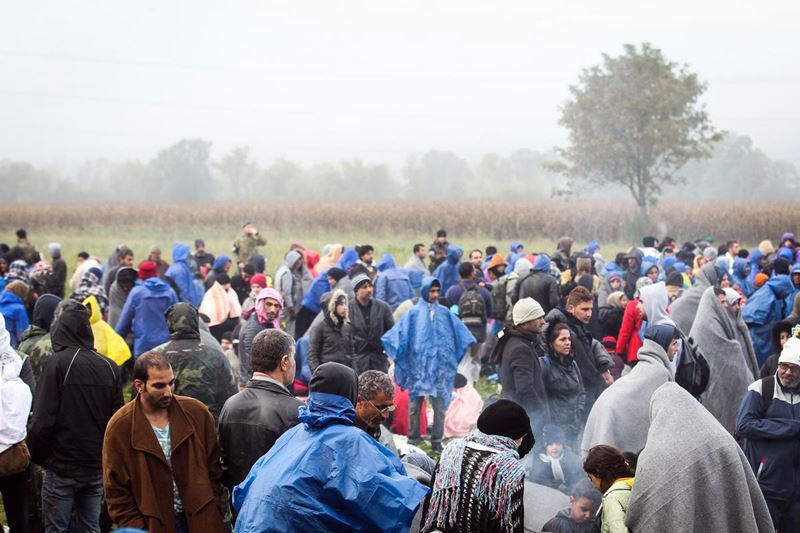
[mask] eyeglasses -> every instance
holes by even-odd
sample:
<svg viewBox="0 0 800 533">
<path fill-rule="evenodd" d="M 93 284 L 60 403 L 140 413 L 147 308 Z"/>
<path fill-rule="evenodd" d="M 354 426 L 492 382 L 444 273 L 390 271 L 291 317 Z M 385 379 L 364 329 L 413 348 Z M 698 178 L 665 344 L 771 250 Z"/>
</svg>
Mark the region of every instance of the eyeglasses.
<svg viewBox="0 0 800 533">
<path fill-rule="evenodd" d="M 369 400 L 365 398 L 366 401 L 382 415 L 386 415 L 395 411 L 395 405 L 393 404 L 386 407 L 382 409 L 378 408 L 374 403 Z"/>
<path fill-rule="evenodd" d="M 795 365 L 787 363 L 779 363 L 778 368 L 779 366 L 779 370 L 784 372 L 789 371 L 793 374 L 796 375 L 800 375 L 800 366 Z"/>
</svg>

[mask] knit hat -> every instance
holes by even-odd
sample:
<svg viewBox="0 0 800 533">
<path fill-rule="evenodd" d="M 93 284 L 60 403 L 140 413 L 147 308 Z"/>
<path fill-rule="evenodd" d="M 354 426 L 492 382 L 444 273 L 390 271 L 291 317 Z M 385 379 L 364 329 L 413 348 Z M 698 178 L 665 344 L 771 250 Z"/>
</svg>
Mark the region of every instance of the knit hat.
<svg viewBox="0 0 800 533">
<path fill-rule="evenodd" d="M 515 402 L 507 399 L 499 399 L 484 409 L 477 421 L 477 427 L 483 434 L 504 436 L 514 439 L 530 436 L 531 441 L 533 440 L 530 420 L 524 408 Z M 520 456 L 522 456 L 522 446 L 520 446 Z"/>
<path fill-rule="evenodd" d="M 787 363 L 800 366 L 800 338 L 794 337 L 790 337 L 784 345 L 778 360 L 779 363 Z"/>
<path fill-rule="evenodd" d="M 537 301 L 529 297 L 518 300 L 513 308 L 512 313 L 513 324 L 516 326 L 545 316 L 542 306 Z"/>
<path fill-rule="evenodd" d="M 758 288 L 762 287 L 769 279 L 768 275 L 762 272 L 756 274 L 754 281 L 755 281 L 755 287 Z"/>
<path fill-rule="evenodd" d="M 256 274 L 250 278 L 249 286 L 257 285 L 262 288 L 266 288 L 267 284 L 266 277 L 264 274 Z"/>
<path fill-rule="evenodd" d="M 562 428 L 556 425 L 546 425 L 543 429 L 542 435 L 543 435 L 542 439 L 545 445 L 556 444 L 566 444 L 566 438 L 565 433 Z"/>
<path fill-rule="evenodd" d="M 146 280 L 158 276 L 158 271 L 155 262 L 151 261 L 144 261 L 139 264 L 138 271 L 138 275 L 140 280 Z"/>
<path fill-rule="evenodd" d="M 363 273 L 355 276 L 352 280 L 354 291 L 356 291 L 365 283 L 371 283 L 370 277 Z"/>
<path fill-rule="evenodd" d="M 4 291 L 11 293 L 24 300 L 29 292 L 29 286 L 23 281 L 19 280 L 15 280 L 7 284 Z"/>
<path fill-rule="evenodd" d="M 462 374 L 458 373 L 455 375 L 454 384 L 454 389 L 458 389 L 462 388 L 467 385 L 468 381 L 466 377 Z"/>
<path fill-rule="evenodd" d="M 93 267 L 89 269 L 88 268 L 88 272 L 92 273 L 97 279 L 98 282 L 102 280 L 103 275 L 103 271 L 99 268 L 97 267 Z"/>
<path fill-rule="evenodd" d="M 337 282 L 347 275 L 346 271 L 338 267 L 333 267 L 328 270 L 327 275 L 332 278 Z"/>
</svg>

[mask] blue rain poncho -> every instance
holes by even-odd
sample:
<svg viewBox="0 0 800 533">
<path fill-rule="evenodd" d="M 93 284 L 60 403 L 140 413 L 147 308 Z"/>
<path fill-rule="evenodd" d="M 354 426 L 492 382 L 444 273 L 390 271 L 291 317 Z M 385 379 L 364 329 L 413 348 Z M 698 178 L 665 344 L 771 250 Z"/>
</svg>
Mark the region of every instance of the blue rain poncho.
<svg viewBox="0 0 800 533">
<path fill-rule="evenodd" d="M 413 297 L 413 291 L 411 282 L 405 270 L 397 268 L 391 255 L 387 253 L 383 255 L 381 260 L 377 266 L 379 273 L 375 281 L 375 286 L 374 297 L 387 303 L 393 311 L 403 302 Z"/>
<path fill-rule="evenodd" d="M 434 277 L 428 277 L 423 280 L 420 301 L 406 313 L 381 339 L 385 351 L 395 364 L 395 380 L 399 387 L 409 390 L 410 397 L 431 396 L 444 399 L 447 406 L 450 401 L 457 367 L 468 347 L 477 341 L 460 319 L 439 303 L 429 303 L 428 298 L 429 289 L 433 283 L 439 281 Z"/>
<path fill-rule="evenodd" d="M 435 269 L 433 276 L 439 280 L 441 284 L 441 295 L 446 294 L 447 290 L 458 283 L 460 278 L 458 272 L 460 264 L 460 260 L 463 254 L 463 250 L 458 246 L 451 244 L 448 248 L 446 260 Z"/>
<path fill-rule="evenodd" d="M 363 531 L 367 532 L 407 532 L 416 511 L 430 490 L 408 476 L 397 457 L 365 432 L 354 426 L 355 412 L 351 400 L 337 394 L 311 392 L 307 406 L 299 407 L 299 424 L 281 436 L 270 450 L 255 463 L 247 477 L 233 492 L 233 504 L 238 513 L 235 533 Z"/>
<path fill-rule="evenodd" d="M 198 295 L 197 287 L 192 273 L 187 261 L 189 257 L 189 247 L 184 244 L 178 243 L 173 245 L 172 252 L 173 263 L 167 270 L 165 275 L 171 278 L 179 288 L 181 301 L 189 303 L 198 308 L 202 300 L 202 296 Z"/>
<path fill-rule="evenodd" d="M 753 293 L 742 309 L 742 317 L 749 329 L 759 366 L 763 365 L 766 360 L 774 351 L 771 335 L 772 324 L 784 318 L 785 301 L 793 291 L 793 285 L 788 275 L 775 275 L 760 288 Z"/>
</svg>

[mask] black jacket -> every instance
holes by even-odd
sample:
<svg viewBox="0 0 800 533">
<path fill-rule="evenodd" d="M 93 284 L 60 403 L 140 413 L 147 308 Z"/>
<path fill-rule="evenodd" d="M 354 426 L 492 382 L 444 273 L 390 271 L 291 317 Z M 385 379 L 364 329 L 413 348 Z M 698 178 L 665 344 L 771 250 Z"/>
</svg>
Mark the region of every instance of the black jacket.
<svg viewBox="0 0 800 533">
<path fill-rule="evenodd" d="M 544 425 L 548 424 L 550 419 L 550 411 L 543 379 L 543 374 L 540 358 L 544 353 L 543 346 L 538 336 L 512 327 L 504 331 L 493 352 L 493 360 L 499 361 L 502 387 L 502 397 L 514 401 L 522 406 L 529 415 L 533 427 L 534 435 L 538 441 L 541 436 Z"/>
<path fill-rule="evenodd" d="M 268 452 L 280 436 L 298 423 L 298 407 L 303 404 L 295 398 L 286 390 L 274 383 L 262 380 L 250 380 L 245 389 L 228 399 L 223 408 L 219 421 L 219 436 L 223 469 L 223 484 L 231 488 L 243 481 L 256 461 L 263 455 Z"/>
<path fill-rule="evenodd" d="M 542 307 L 546 315 L 552 309 L 560 306 L 560 296 L 558 282 L 550 273 L 532 270 L 529 274 L 522 276 L 516 284 L 512 298 L 512 302 L 515 303 L 520 299 L 530 297 L 537 301 Z"/>
<path fill-rule="evenodd" d="M 585 413 L 585 392 L 581 374 L 573 357 L 569 357 L 563 360 L 555 354 L 551 354 L 547 356 L 547 362 L 543 361 L 544 365 L 544 381 L 551 417 L 551 423 L 560 426 L 566 433 L 568 442 L 566 444 L 576 450 L 577 438 L 584 424 Z"/>
<path fill-rule="evenodd" d="M 265 329 L 271 328 L 273 323 L 269 322 L 263 325 L 259 322 L 255 311 L 248 319 L 241 328 L 239 334 L 238 353 L 240 361 L 240 382 L 245 382 L 250 379 L 252 372 L 251 356 L 250 354 L 253 341 L 256 335 Z"/>
<path fill-rule="evenodd" d="M 526 480 L 538 484 L 569 494 L 577 483 L 586 478 L 586 474 L 582 467 L 581 461 L 577 455 L 569 449 L 565 447 L 560 462 L 565 479 L 565 491 L 560 489 L 561 482 L 553 476 L 551 463 L 547 463 L 540 459 L 539 453 L 534 454 L 530 461 L 530 467 L 526 472 Z"/>
<path fill-rule="evenodd" d="M 373 298 L 371 302 L 369 314 L 369 324 L 365 321 L 360 305 L 356 300 L 349 304 L 349 316 L 353 341 L 353 360 L 352 365 L 358 374 L 370 369 L 386 372 L 388 368 L 388 359 L 384 353 L 381 338 L 394 324 L 391 308 L 387 303 Z"/>
<path fill-rule="evenodd" d="M 105 429 L 110 418 L 123 404 L 118 368 L 114 362 L 94 351 L 88 309 L 78 302 L 66 302 L 61 315 L 49 330 L 55 354 L 45 362 L 41 379 L 38 385 L 31 426 L 27 439 L 33 462 L 50 469 L 60 476 L 69 477 L 75 475 L 102 474 L 102 448 Z"/>
<path fill-rule="evenodd" d="M 602 333 L 602 337 L 612 336 L 616 339 L 618 336 L 621 328 L 624 311 L 625 310 L 618 307 L 605 305 L 598 308 L 598 318 Z"/>
<path fill-rule="evenodd" d="M 330 317 L 326 316 L 322 321 L 312 328 L 309 334 L 308 365 L 312 375 L 319 365 L 329 362 L 336 362 L 348 366 L 352 366 L 353 352 L 353 342 L 350 325 L 345 323 L 338 327 L 334 325 Z"/>
</svg>

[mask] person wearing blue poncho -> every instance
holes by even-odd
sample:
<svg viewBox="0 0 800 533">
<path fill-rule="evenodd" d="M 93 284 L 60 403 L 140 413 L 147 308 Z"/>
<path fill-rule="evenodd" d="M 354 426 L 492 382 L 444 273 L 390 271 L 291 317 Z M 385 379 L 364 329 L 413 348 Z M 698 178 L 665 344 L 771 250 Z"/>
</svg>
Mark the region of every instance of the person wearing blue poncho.
<svg viewBox="0 0 800 533">
<path fill-rule="evenodd" d="M 374 297 L 387 303 L 394 312 L 403 301 L 410 300 L 413 296 L 412 284 L 405 270 L 397 268 L 391 254 L 385 253 L 377 266 L 379 273 L 374 282 L 375 293 Z"/>
<path fill-rule="evenodd" d="M 318 367 L 311 380 L 308 404 L 299 408 L 299 424 L 282 435 L 267 454 L 257 461 L 243 482 L 233 489 L 233 505 L 238 514 L 235 529 L 237 533 L 358 531 L 365 532 L 406 532 L 429 489 L 408 476 L 398 458 L 364 431 L 354 426 L 356 401 L 358 396 L 358 378 L 353 370 L 338 363 L 325 363 Z"/>
<path fill-rule="evenodd" d="M 173 244 L 172 253 L 173 263 L 167 270 L 165 275 L 173 280 L 180 290 L 179 296 L 181 301 L 189 303 L 198 308 L 202 299 L 197 293 L 197 288 L 194 282 L 194 277 L 189 266 L 187 261 L 190 254 L 189 246 L 179 243 Z"/>
<path fill-rule="evenodd" d="M 742 317 L 749 328 L 751 337 L 759 365 L 763 365 L 766 360 L 773 352 L 771 333 L 772 324 L 784 318 L 785 314 L 785 301 L 791 295 L 793 288 L 790 277 L 784 274 L 777 274 L 772 277 L 760 288 L 753 293 L 742 309 Z"/>
<path fill-rule="evenodd" d="M 441 294 L 444 295 L 450 287 L 458 284 L 459 280 L 458 269 L 460 264 L 460 260 L 463 254 L 463 250 L 458 246 L 451 244 L 448 248 L 446 259 L 442 264 L 437 267 L 432 275 L 439 280 L 441 284 Z"/>
<path fill-rule="evenodd" d="M 457 368 L 466 350 L 477 341 L 460 319 L 437 301 L 442 289 L 440 281 L 435 277 L 428 277 L 423 280 L 420 299 L 381 339 L 385 352 L 395 362 L 395 382 L 403 389 L 409 390 L 409 442 L 418 442 L 420 438 L 420 412 L 423 398 L 428 395 L 434 411 L 434 422 L 431 438 L 432 448 L 440 450 L 444 426 L 444 417 L 451 398 Z"/>
</svg>

